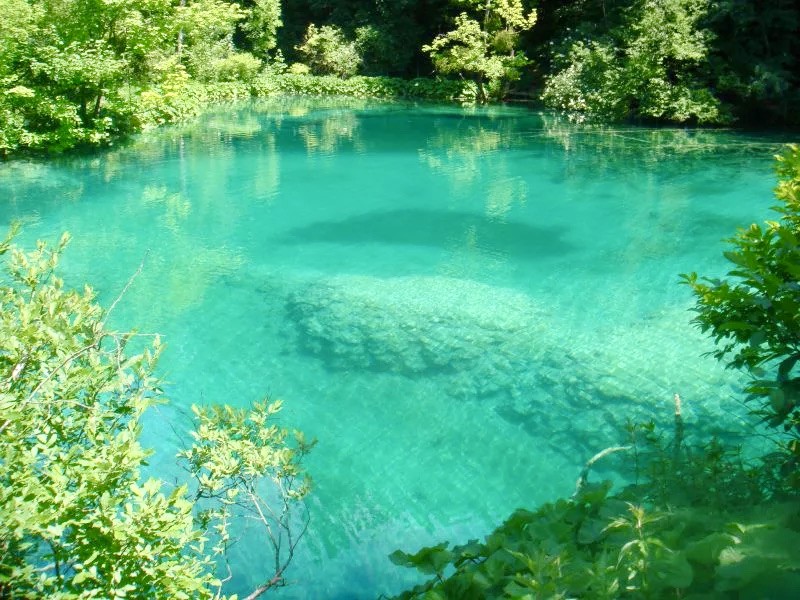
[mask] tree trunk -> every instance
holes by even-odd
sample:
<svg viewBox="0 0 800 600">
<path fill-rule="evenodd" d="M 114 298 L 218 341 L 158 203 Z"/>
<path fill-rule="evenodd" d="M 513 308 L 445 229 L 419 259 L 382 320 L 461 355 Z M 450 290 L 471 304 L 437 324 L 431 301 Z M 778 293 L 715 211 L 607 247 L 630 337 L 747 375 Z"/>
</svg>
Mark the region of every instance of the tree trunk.
<svg viewBox="0 0 800 600">
<path fill-rule="evenodd" d="M 182 53 L 184 42 L 184 32 L 182 28 L 178 31 L 177 44 L 177 48 L 176 48 L 178 59 L 180 60 Z M 186 0 L 180 0 L 179 6 L 182 8 L 186 6 Z"/>
</svg>

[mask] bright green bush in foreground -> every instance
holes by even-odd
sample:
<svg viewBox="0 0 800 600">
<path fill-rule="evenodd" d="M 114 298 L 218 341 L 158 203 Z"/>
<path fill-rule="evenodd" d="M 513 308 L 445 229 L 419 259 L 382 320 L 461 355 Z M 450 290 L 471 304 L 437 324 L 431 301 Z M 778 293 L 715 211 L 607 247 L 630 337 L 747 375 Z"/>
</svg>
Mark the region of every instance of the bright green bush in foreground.
<svg viewBox="0 0 800 600">
<path fill-rule="evenodd" d="M 784 485 L 773 463 L 747 465 L 736 450 L 727 449 L 715 440 L 703 445 L 687 445 L 678 432 L 670 439 L 655 435 L 652 425 L 631 427 L 629 445 L 617 449 L 625 462 L 624 472 L 634 483 L 612 495 L 610 482 L 590 483 L 584 471 L 574 495 L 532 510 L 519 509 L 483 540 L 454 546 L 444 543 L 409 554 L 398 550 L 389 557 L 395 564 L 415 568 L 431 579 L 398 596 L 402 599 L 565 598 L 611 599 L 618 598 L 789 598 L 800 584 L 800 519 L 796 497 Z"/>
<path fill-rule="evenodd" d="M 309 486 L 300 462 L 311 446 L 274 423 L 280 404 L 255 403 L 250 409 L 195 408 L 196 425 L 190 446 L 179 455 L 188 475 L 186 483 L 172 486 L 154 479 L 144 480 L 139 472 L 152 452 L 138 443 L 141 415 L 164 397 L 153 374 L 160 347 L 158 337 L 118 332 L 108 328 L 109 313 L 95 304 L 92 290 L 68 291 L 54 272 L 67 237 L 54 250 L 41 243 L 34 252 L 25 253 L 6 240 L 0 243 L 4 269 L 0 275 L 0 598 L 219 598 L 236 573 L 217 579 L 233 537 L 231 524 L 246 514 L 259 514 L 261 544 L 266 558 L 262 581 L 248 598 L 285 583 L 285 572 L 305 526 L 303 499 Z M 262 494 L 269 487 L 270 505 Z M 130 347 L 144 347 L 140 353 L 131 352 Z"/>
<path fill-rule="evenodd" d="M 780 214 L 779 220 L 769 221 L 762 227 L 756 224 L 738 232 L 729 242 L 733 248 L 724 254 L 734 266 L 725 279 L 705 278 L 701 280 L 694 273 L 684 277 L 697 297 L 697 316 L 694 321 L 703 331 L 711 333 L 719 345 L 713 356 L 721 360 L 727 360 L 729 367 L 747 369 L 752 377 L 747 389 L 750 402 L 757 402 L 756 414 L 773 427 L 780 427 L 788 438 L 787 449 L 792 458 L 786 469 L 795 476 L 795 485 L 800 486 L 800 374 L 797 367 L 800 356 L 800 147 L 792 145 L 786 153 L 778 158 L 777 170 L 780 180 L 775 192 L 780 203 L 774 210 Z"/>
</svg>

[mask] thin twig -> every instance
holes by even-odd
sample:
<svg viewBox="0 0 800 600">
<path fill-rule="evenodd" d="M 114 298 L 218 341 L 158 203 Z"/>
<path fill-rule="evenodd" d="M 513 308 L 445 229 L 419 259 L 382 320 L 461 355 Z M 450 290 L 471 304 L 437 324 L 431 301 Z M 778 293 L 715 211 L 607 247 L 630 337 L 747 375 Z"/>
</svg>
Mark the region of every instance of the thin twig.
<svg viewBox="0 0 800 600">
<path fill-rule="evenodd" d="M 581 490 L 587 483 L 589 471 L 596 462 L 608 455 L 617 452 L 630 450 L 632 446 L 620 446 L 616 447 L 609 447 L 596 454 L 586 462 L 582 470 L 576 483 L 576 488 L 572 498 L 575 498 Z"/>
<path fill-rule="evenodd" d="M 674 415 L 675 429 L 673 444 L 673 468 L 677 470 L 681 457 L 681 450 L 684 438 L 684 422 L 682 416 L 682 400 L 678 393 L 675 393 L 673 397 L 675 409 Z"/>
<path fill-rule="evenodd" d="M 122 299 L 135 280 L 141 273 L 149 253 L 148 249 L 145 253 L 139 266 L 135 272 L 131 276 L 117 297 L 112 303 L 106 313 L 105 318 L 101 323 L 101 325 L 104 329 L 111 314 L 117 305 Z"/>
<path fill-rule="evenodd" d="M 98 337 L 89 344 L 79 349 L 68 356 L 54 369 L 43 378 L 30 393 L 22 404 L 26 404 L 30 403 L 43 386 L 53 378 L 55 374 L 76 358 L 94 348 L 99 349 L 103 339 L 109 336 L 114 338 L 117 343 L 118 351 L 120 347 L 119 339 L 121 334 L 109 333 L 102 333 L 110 315 L 116 306 L 121 300 L 134 281 L 142 271 L 149 251 L 147 250 L 138 268 L 130 277 L 120 293 L 112 303 L 109 309 L 106 313 L 105 318 L 100 324 L 100 333 Z M 0 427 L 0 435 L 10 424 L 11 420 L 6 420 Z M 24 366 L 24 363 L 17 372 L 18 364 L 15 370 L 17 376 Z M 11 374 L 13 379 L 14 373 Z"/>
</svg>

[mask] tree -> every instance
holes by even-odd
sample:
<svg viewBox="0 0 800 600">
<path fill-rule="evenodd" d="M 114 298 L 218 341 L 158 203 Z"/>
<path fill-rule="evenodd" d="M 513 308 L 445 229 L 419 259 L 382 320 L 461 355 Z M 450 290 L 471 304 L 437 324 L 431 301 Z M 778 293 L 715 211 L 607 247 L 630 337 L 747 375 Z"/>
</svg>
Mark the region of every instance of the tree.
<svg viewBox="0 0 800 600">
<path fill-rule="evenodd" d="M 277 32 L 282 25 L 281 0 L 252 0 L 249 12 L 244 21 L 242 28 L 250 42 L 253 51 L 256 55 L 266 59 L 268 55 L 277 45 Z"/>
<path fill-rule="evenodd" d="M 262 70 L 262 62 L 248 53 L 237 52 L 233 45 L 234 28 L 247 14 L 235 3 L 219 0 L 184 0 L 177 5 L 170 0 L 72 0 L 37 2 L 21 0 L 0 0 L 0 155 L 4 156 L 19 149 L 31 149 L 57 152 L 82 145 L 98 145 L 110 142 L 113 138 L 142 128 L 153 113 L 184 114 L 191 111 L 173 110 L 159 88 L 164 83 L 168 88 L 186 74 L 184 67 L 195 77 L 204 81 L 250 81 Z M 184 90 L 179 103 L 200 103 Z M 255 11 L 252 15 L 260 15 L 259 26 L 265 23 L 264 11 Z M 163 110 L 152 110 L 155 99 L 161 100 Z"/>
<path fill-rule="evenodd" d="M 586 33 L 582 27 L 564 42 L 565 50 L 561 58 L 556 60 L 556 71 L 546 79 L 542 98 L 546 105 L 585 117 L 614 121 L 629 120 L 658 120 L 685 123 L 725 123 L 728 118 L 719 101 L 708 88 L 702 72 L 707 58 L 712 34 L 700 24 L 707 17 L 710 5 L 707 0 L 637 0 L 628 7 L 618 11 L 619 22 L 604 34 Z"/>
<path fill-rule="evenodd" d="M 355 43 L 346 40 L 342 31 L 337 26 L 325 25 L 318 27 L 312 23 L 309 26 L 303 41 L 296 49 L 313 73 L 317 75 L 326 75 L 330 74 L 345 78 L 355 75 L 361 62 Z"/>
<path fill-rule="evenodd" d="M 715 90 L 716 95 L 730 104 L 736 117 L 741 121 L 763 126 L 765 122 L 788 122 L 797 124 L 800 104 L 800 37 L 796 34 L 800 26 L 800 4 L 795 0 L 724 0 L 714 3 L 715 9 L 710 12 L 707 23 L 716 36 L 711 44 L 709 59 L 712 76 L 710 84 Z"/>
<path fill-rule="evenodd" d="M 444 74 L 455 74 L 474 81 L 478 89 L 478 101 L 485 102 L 492 98 L 501 98 L 507 90 L 507 85 L 519 79 L 522 68 L 529 63 L 524 54 L 518 51 L 519 33 L 532 28 L 536 21 L 536 11 L 525 12 L 521 0 L 470 0 L 466 3 L 476 12 L 483 14 L 480 21 L 464 11 L 455 18 L 455 30 L 437 36 L 430 44 L 421 49 L 429 54 L 437 71 Z"/>
<path fill-rule="evenodd" d="M 0 0 L 0 16 L 3 22 L 15 23 L 0 35 L 4 42 L 0 60 L 0 105 L 4 105 L 7 117 L 0 121 L 0 138 L 5 137 L 3 150 L 12 151 L 19 147 L 60 151 L 81 144 L 99 144 L 131 128 L 134 88 L 147 82 L 153 65 L 172 46 L 171 17 L 174 10 L 169 0 L 100 1 L 24 2 L 17 0 Z"/>
<path fill-rule="evenodd" d="M 281 404 L 256 403 L 251 409 L 195 408 L 198 421 L 192 446 L 181 454 L 194 483 L 171 487 L 155 479 L 142 480 L 140 470 L 151 453 L 138 442 L 139 420 L 149 407 L 164 400 L 153 371 L 161 348 L 158 337 L 109 330 L 107 320 L 120 298 L 105 312 L 95 303 L 92 290 L 68 291 L 54 272 L 68 239 L 66 235 L 54 250 L 41 242 L 33 253 L 25 253 L 5 239 L 0 246 L 6 265 L 0 280 L 0 552 L 0 597 L 7 598 L 205 598 L 220 597 L 232 574 L 221 580 L 213 575 L 217 561 L 223 562 L 230 539 L 229 524 L 245 510 L 257 513 L 275 560 L 265 567 L 263 584 L 254 589 L 250 599 L 284 582 L 284 572 L 307 523 L 299 509 L 309 486 L 300 462 L 310 448 L 300 434 L 290 443 L 287 431 L 273 423 Z"/>
<path fill-rule="evenodd" d="M 716 358 L 727 361 L 729 367 L 747 369 L 752 376 L 748 389 L 751 399 L 761 402 L 756 412 L 772 426 L 781 427 L 789 436 L 788 447 L 792 457 L 788 464 L 793 470 L 796 484 L 800 485 L 797 467 L 800 463 L 800 376 L 796 368 L 800 358 L 800 226 L 800 147 L 792 145 L 778 158 L 777 169 L 779 182 L 774 192 L 780 203 L 775 209 L 781 216 L 779 220 L 766 222 L 764 228 L 754 223 L 728 241 L 734 247 L 724 255 L 734 266 L 725 279 L 699 278 L 695 272 L 683 277 L 695 294 L 697 315 L 693 321 L 702 331 L 710 333 L 719 346 L 713 353 Z"/>
</svg>

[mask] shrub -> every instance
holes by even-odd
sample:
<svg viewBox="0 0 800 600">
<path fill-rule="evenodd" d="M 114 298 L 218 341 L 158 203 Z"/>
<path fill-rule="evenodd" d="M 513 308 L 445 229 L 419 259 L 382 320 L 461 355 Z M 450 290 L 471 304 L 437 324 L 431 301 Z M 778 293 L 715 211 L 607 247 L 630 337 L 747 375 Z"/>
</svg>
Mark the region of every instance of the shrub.
<svg viewBox="0 0 800 600">
<path fill-rule="evenodd" d="M 765 227 L 754 224 L 736 234 L 729 242 L 733 247 L 724 255 L 734 266 L 725 279 L 699 278 L 695 272 L 684 276 L 685 282 L 692 288 L 697 302 L 694 323 L 703 331 L 712 334 L 719 347 L 713 352 L 716 358 L 727 361 L 729 367 L 747 369 L 752 376 L 748 388 L 749 400 L 759 402 L 754 412 L 770 425 L 781 428 L 789 436 L 788 447 L 791 457 L 786 469 L 796 485 L 800 486 L 800 375 L 796 368 L 800 358 L 800 224 L 800 147 L 792 145 L 778 158 L 777 171 L 780 180 L 774 192 L 780 204 L 773 209 L 781 215 L 778 221 L 766 221 Z"/>
<path fill-rule="evenodd" d="M 590 599 L 702 597 L 761 597 L 767 589 L 769 597 L 791 597 L 798 584 L 800 530 L 796 517 L 795 498 L 768 464 L 748 464 L 736 449 L 727 449 L 716 440 L 690 445 L 683 440 L 683 422 L 677 414 L 675 434 L 669 439 L 657 435 L 652 423 L 629 427 L 628 446 L 608 448 L 589 460 L 579 478 L 574 494 L 532 510 L 519 509 L 481 541 L 475 539 L 453 546 L 446 542 L 411 553 L 396 551 L 389 557 L 395 564 L 416 569 L 430 579 L 398 595 L 399 600 L 459 598 L 581 598 Z M 625 459 L 623 471 L 632 484 L 611 495 L 611 481 L 589 482 L 589 469 L 596 461 L 619 451 Z"/>
<path fill-rule="evenodd" d="M 214 76 L 213 81 L 251 83 L 256 77 L 262 69 L 263 65 L 261 61 L 250 53 L 244 52 L 234 52 L 223 58 L 215 60 L 211 67 Z"/>
<path fill-rule="evenodd" d="M 327 95 L 348 96 L 360 98 L 388 98 L 430 100 L 432 101 L 474 103 L 478 91 L 472 82 L 443 79 L 420 78 L 409 80 L 399 78 L 355 76 L 348 79 L 343 79 L 333 76 L 319 76 L 291 73 L 291 67 L 289 72 L 269 78 L 262 78 L 256 85 L 256 94 L 261 95 L 280 93 L 290 95 Z"/>
<path fill-rule="evenodd" d="M 193 408 L 197 420 L 190 447 L 181 453 L 189 480 L 181 485 L 140 477 L 151 451 L 142 447 L 138 440 L 143 413 L 164 399 L 153 371 L 161 348 L 159 337 L 111 330 L 107 325 L 110 313 L 121 297 L 105 312 L 94 302 L 93 290 L 69 291 L 54 273 L 68 239 L 66 235 L 55 250 L 42 243 L 29 254 L 13 246 L 8 238 L 0 243 L 4 269 L 0 273 L 0 544 L 0 598 L 220 598 L 224 583 L 213 576 L 215 562 L 226 563 L 231 521 L 256 514 L 261 545 L 266 551 L 263 581 L 251 598 L 285 582 L 285 572 L 308 522 L 302 502 L 309 486 L 300 462 L 311 447 L 298 432 L 294 436 L 274 422 L 281 403 L 255 403 L 248 410 L 221 406 Z"/>
<path fill-rule="evenodd" d="M 303 41 L 296 49 L 315 75 L 334 75 L 345 78 L 355 75 L 361 62 L 355 43 L 346 40 L 342 32 L 338 27 L 331 25 L 326 25 L 318 27 L 312 23 L 308 28 Z"/>
</svg>

